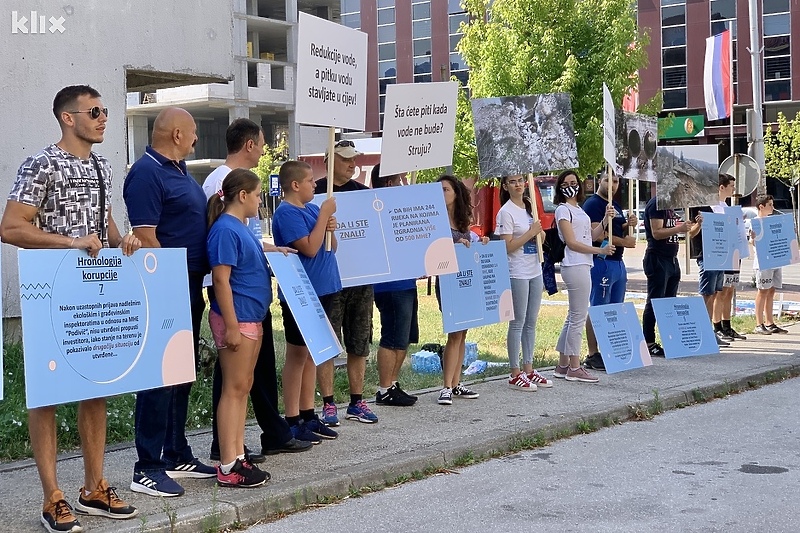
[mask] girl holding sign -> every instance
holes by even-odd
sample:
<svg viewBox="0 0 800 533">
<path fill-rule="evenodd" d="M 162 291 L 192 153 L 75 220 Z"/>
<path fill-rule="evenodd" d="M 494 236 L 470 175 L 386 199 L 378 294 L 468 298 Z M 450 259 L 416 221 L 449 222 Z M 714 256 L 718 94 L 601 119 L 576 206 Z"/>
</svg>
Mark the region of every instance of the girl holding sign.
<svg viewBox="0 0 800 533">
<path fill-rule="evenodd" d="M 272 297 L 270 280 L 262 245 L 246 224 L 247 218 L 257 217 L 260 203 L 261 182 L 257 175 L 245 169 L 237 169 L 230 172 L 223 181 L 221 190 L 208 201 L 208 216 L 210 228 L 207 240 L 207 247 L 216 299 L 210 304 L 209 323 L 219 355 L 223 379 L 222 393 L 218 407 L 218 423 L 220 446 L 220 464 L 217 468 L 217 481 L 219 485 L 237 487 L 254 487 L 262 485 L 271 476 L 248 461 L 244 448 L 244 431 L 248 396 L 253 382 L 254 370 L 263 336 L 262 321 L 266 315 Z"/>
<path fill-rule="evenodd" d="M 507 337 L 507 348 L 511 371 L 509 386 L 514 389 L 525 391 L 536 391 L 537 387 L 552 388 L 552 382 L 533 369 L 533 353 L 535 344 L 536 322 L 542 298 L 543 284 L 541 261 L 538 255 L 535 238 L 542 230 L 541 221 L 533 220 L 531 200 L 524 196 L 526 181 L 522 175 L 508 177 L 502 177 L 500 185 L 500 201 L 502 205 L 496 217 L 495 233 L 505 241 L 508 257 L 514 315 L 514 319 L 509 322 Z M 520 347 L 522 351 L 522 369 L 520 369 Z"/>
<path fill-rule="evenodd" d="M 473 239 L 469 227 L 471 219 L 472 206 L 469 192 L 462 182 L 453 176 L 443 175 L 436 181 L 441 183 L 451 229 L 451 233 L 454 243 L 469 247 Z M 437 402 L 442 405 L 451 405 L 453 396 L 471 399 L 477 399 L 479 394 L 460 383 L 461 371 L 465 355 L 466 330 L 449 333 L 443 355 L 443 386 Z M 441 311 L 441 298 L 437 277 L 436 290 L 436 295 Z M 479 240 L 484 244 L 489 242 L 488 237 L 484 237 Z"/>
<path fill-rule="evenodd" d="M 605 216 L 600 224 L 593 228 L 589 217 L 578 205 L 583 199 L 583 189 L 575 171 L 566 170 L 557 177 L 553 202 L 558 205 L 555 214 L 559 236 L 566 246 L 560 274 L 568 290 L 568 314 L 556 346 L 559 356 L 559 362 L 554 371 L 554 378 L 564 378 L 568 381 L 594 383 L 598 382 L 598 378 L 588 373 L 580 364 L 581 340 L 588 314 L 589 296 L 591 288 L 590 270 L 593 263 L 592 254 L 609 255 L 614 253 L 615 246 L 605 240 L 603 246 L 599 248 L 592 246 L 592 241 L 602 241 L 608 222 L 616 213 L 614 207 L 609 204 Z"/>
</svg>

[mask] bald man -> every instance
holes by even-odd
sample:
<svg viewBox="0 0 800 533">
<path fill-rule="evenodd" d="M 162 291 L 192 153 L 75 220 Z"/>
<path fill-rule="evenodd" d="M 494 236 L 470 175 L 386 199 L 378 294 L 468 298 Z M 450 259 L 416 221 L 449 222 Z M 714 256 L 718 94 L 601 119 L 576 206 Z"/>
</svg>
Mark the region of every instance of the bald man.
<svg viewBox="0 0 800 533">
<path fill-rule="evenodd" d="M 190 300 L 196 364 L 201 322 L 205 306 L 202 290 L 203 277 L 209 270 L 206 248 L 206 197 L 199 183 L 188 173 L 185 158 L 193 152 L 197 139 L 195 122 L 188 112 L 179 108 L 166 108 L 155 119 L 151 145 L 147 147 L 144 155 L 134 163 L 124 182 L 123 195 L 134 234 L 145 248 L 186 248 Z M 187 383 L 137 393 L 135 420 L 135 442 L 138 456 L 130 489 L 151 496 L 171 497 L 183 495 L 184 490 L 175 478 L 211 478 L 216 476 L 216 469 L 200 462 L 194 455 L 185 434 L 189 397 L 192 384 Z"/>
</svg>

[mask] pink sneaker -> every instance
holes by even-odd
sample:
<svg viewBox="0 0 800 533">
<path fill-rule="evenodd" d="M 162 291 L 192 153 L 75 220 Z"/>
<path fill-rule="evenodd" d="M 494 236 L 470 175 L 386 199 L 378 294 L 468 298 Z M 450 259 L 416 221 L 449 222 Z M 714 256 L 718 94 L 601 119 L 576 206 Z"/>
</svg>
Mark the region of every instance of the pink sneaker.
<svg viewBox="0 0 800 533">
<path fill-rule="evenodd" d="M 575 381 L 589 383 L 596 383 L 600 380 L 598 378 L 588 373 L 583 367 L 580 367 L 576 369 L 569 368 L 565 377 L 567 381 Z"/>
<path fill-rule="evenodd" d="M 553 372 L 553 377 L 556 378 L 566 378 L 569 367 L 567 366 L 556 365 L 556 366 Z"/>
<path fill-rule="evenodd" d="M 532 370 L 531 372 L 526 375 L 529 381 L 538 387 L 547 388 L 552 388 L 553 384 L 552 380 L 549 380 L 540 374 L 536 370 Z"/>
<path fill-rule="evenodd" d="M 524 372 L 520 372 L 516 377 L 511 376 L 508 382 L 510 388 L 517 390 L 532 392 L 537 391 L 537 386 L 530 381 L 527 376 Z"/>
</svg>

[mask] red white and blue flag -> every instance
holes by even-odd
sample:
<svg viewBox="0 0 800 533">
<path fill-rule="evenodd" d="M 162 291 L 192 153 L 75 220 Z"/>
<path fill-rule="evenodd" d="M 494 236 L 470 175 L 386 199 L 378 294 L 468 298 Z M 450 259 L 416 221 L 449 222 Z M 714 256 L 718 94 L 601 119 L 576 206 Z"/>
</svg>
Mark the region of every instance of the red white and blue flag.
<svg viewBox="0 0 800 533">
<path fill-rule="evenodd" d="M 731 51 L 731 30 L 726 30 L 721 33 L 706 39 L 706 51 L 704 69 L 704 89 L 705 103 L 708 120 L 717 120 L 731 116 L 733 103 L 732 92 Z"/>
</svg>

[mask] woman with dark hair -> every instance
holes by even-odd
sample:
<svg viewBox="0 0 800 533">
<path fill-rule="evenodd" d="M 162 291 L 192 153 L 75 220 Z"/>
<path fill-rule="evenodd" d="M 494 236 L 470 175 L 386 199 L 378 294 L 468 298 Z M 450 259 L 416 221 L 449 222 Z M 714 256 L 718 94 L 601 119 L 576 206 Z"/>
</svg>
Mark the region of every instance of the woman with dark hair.
<svg viewBox="0 0 800 533">
<path fill-rule="evenodd" d="M 500 185 L 500 202 L 502 206 L 498 212 L 496 219 L 495 233 L 505 241 L 508 258 L 514 318 L 508 325 L 507 348 L 511 371 L 509 386 L 514 389 L 524 391 L 536 391 L 537 387 L 552 388 L 552 382 L 537 372 L 533 367 L 533 353 L 535 345 L 536 321 L 541 303 L 543 288 L 542 269 L 535 238 L 542 230 L 541 221 L 533 219 L 531 201 L 525 194 L 526 180 L 522 175 L 502 177 Z M 520 367 L 520 348 L 522 352 L 522 371 Z"/>
<path fill-rule="evenodd" d="M 261 200 L 261 182 L 257 175 L 246 169 L 237 169 L 230 172 L 222 183 L 222 189 L 208 200 L 208 219 L 210 227 L 207 239 L 207 249 L 211 267 L 215 297 L 209 312 L 209 324 L 218 351 L 223 380 L 222 392 L 217 410 L 220 447 L 220 463 L 217 468 L 217 481 L 219 485 L 246 488 L 259 486 L 269 479 L 269 474 L 260 470 L 247 459 L 244 447 L 244 431 L 248 396 L 253 382 L 255 366 L 263 336 L 262 321 L 266 315 L 272 297 L 270 280 L 262 245 L 245 223 L 248 217 L 257 217 Z"/>
<path fill-rule="evenodd" d="M 583 199 L 583 190 L 577 174 L 572 170 L 566 170 L 558 176 L 555 187 L 554 202 L 557 206 L 555 214 L 559 236 L 566 246 L 561 267 L 561 276 L 567 288 L 568 296 L 568 313 L 556 346 L 559 356 L 559 361 L 554 371 L 554 378 L 564 378 L 568 381 L 594 383 L 598 382 L 598 378 L 588 373 L 580 364 L 580 359 L 582 336 L 587 318 L 591 285 L 590 270 L 593 263 L 592 254 L 609 255 L 613 253 L 615 248 L 611 243 L 605 243 L 599 248 L 592 246 L 592 242 L 602 240 L 609 218 L 616 215 L 614 208 L 609 205 L 602 223 L 593 228 L 589 217 L 578 205 Z"/>
<path fill-rule="evenodd" d="M 469 227 L 471 220 L 472 205 L 469 191 L 459 179 L 449 175 L 443 175 L 436 181 L 441 183 L 451 229 L 451 233 L 454 243 L 469 247 L 473 239 Z M 460 384 L 461 371 L 465 355 L 466 330 L 449 333 L 443 355 L 443 386 L 437 402 L 442 405 L 451 405 L 453 396 L 471 399 L 478 398 L 478 393 Z M 441 300 L 437 277 L 436 294 L 441 311 Z M 479 240 L 484 244 L 488 243 L 488 237 L 484 237 Z"/>
</svg>

